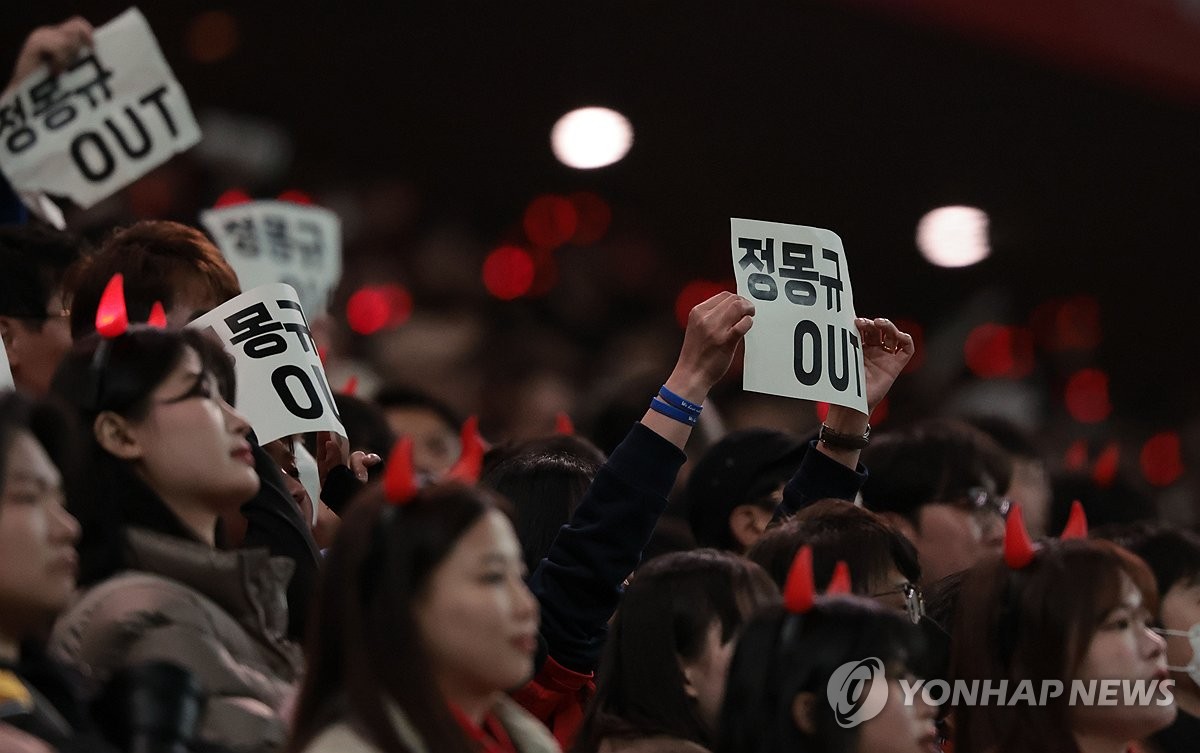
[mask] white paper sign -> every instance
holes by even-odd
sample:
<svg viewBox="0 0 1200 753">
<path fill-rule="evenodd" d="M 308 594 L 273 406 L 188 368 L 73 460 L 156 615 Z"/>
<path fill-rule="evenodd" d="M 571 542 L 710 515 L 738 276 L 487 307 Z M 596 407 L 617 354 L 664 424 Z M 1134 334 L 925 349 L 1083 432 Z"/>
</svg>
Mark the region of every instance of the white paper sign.
<svg viewBox="0 0 1200 753">
<path fill-rule="evenodd" d="M 15 389 L 15 384 L 11 373 L 11 369 L 4 344 L 0 339 L 0 391 Z"/>
<path fill-rule="evenodd" d="M 243 289 L 281 281 L 295 288 L 305 311 L 314 316 L 325 312 L 330 292 L 336 287 L 341 275 L 341 225 L 336 213 L 324 208 L 280 201 L 258 201 L 203 211 L 200 219 L 236 273 Z"/>
<path fill-rule="evenodd" d="M 16 192 L 65 195 L 87 209 L 199 141 L 200 132 L 183 91 L 170 70 L 143 15 L 134 7 L 99 29 L 93 35 L 95 48 L 83 54 L 57 77 L 44 68 L 26 78 L 14 91 L 0 101 L 0 167 Z"/>
<path fill-rule="evenodd" d="M 295 291 L 286 284 L 275 283 L 258 287 L 242 294 L 192 322 L 189 327 L 212 330 L 234 358 L 237 381 L 236 407 L 250 422 L 261 444 L 291 434 L 319 431 L 330 431 L 346 435 L 305 317 Z"/>
<path fill-rule="evenodd" d="M 854 325 L 855 313 L 851 283 L 841 239 L 832 231 L 811 227 L 733 218 L 731 222 L 731 247 L 738 294 L 755 303 L 754 325 L 745 338 L 744 390 L 831 403 L 866 412 L 866 388 L 861 345 Z"/>
</svg>

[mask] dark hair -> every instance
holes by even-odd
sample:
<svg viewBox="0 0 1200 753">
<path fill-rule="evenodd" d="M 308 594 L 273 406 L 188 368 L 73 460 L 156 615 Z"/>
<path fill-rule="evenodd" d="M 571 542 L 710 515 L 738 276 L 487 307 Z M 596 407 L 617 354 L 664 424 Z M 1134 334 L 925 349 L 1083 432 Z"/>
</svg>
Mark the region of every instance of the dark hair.
<svg viewBox="0 0 1200 753">
<path fill-rule="evenodd" d="M 953 621 L 951 671 L 953 679 L 966 681 L 1005 680 L 1012 686 L 1023 680 L 1072 680 L 1105 616 L 1121 602 L 1122 574 L 1129 577 L 1141 593 L 1148 610 L 1156 613 L 1158 597 L 1152 573 L 1138 557 L 1109 541 L 1075 540 L 1044 542 L 1030 566 L 1013 571 L 1000 557 L 992 557 L 970 569 L 963 578 Z M 968 753 L 1003 750 L 1055 753 L 1078 752 L 1069 721 L 1066 694 L 1040 707 L 1025 705 L 963 705 L 955 709 L 956 752 Z"/>
<path fill-rule="evenodd" d="M 51 460 L 64 476 L 64 486 L 69 482 L 69 471 L 78 465 L 80 452 L 78 427 L 67 409 L 57 401 L 44 398 L 35 402 L 20 393 L 9 391 L 0 391 L 0 491 L 4 487 L 7 471 L 7 457 L 14 437 L 22 431 L 29 432 L 42 446 Z"/>
<path fill-rule="evenodd" d="M 136 325 L 117 338 L 106 341 L 94 333 L 76 342 L 57 370 L 51 392 L 72 408 L 87 438 L 85 456 L 71 490 L 70 510 L 79 521 L 83 532 L 79 543 L 81 587 L 96 583 L 123 568 L 123 530 L 131 525 L 194 541 L 195 535 L 127 464 L 111 455 L 99 443 L 92 428 L 98 415 L 108 410 L 135 421 L 148 415 L 151 393 L 177 366 L 189 347 L 198 352 L 205 369 L 211 372 L 220 359 L 228 358 L 220 347 L 194 330 L 170 331 Z M 96 368 L 97 350 L 104 348 L 102 367 Z"/>
<path fill-rule="evenodd" d="M 473 753 L 473 748 L 455 721 L 433 681 L 433 672 L 412 609 L 435 569 L 449 553 L 461 536 L 490 510 L 501 509 L 502 502 L 490 491 L 450 483 L 423 488 L 414 500 L 399 509 L 388 504 L 378 486 L 369 487 L 349 509 L 326 560 L 306 644 L 307 672 L 300 693 L 289 751 L 301 751 L 327 727 L 342 720 L 352 721 L 375 747 L 389 751 L 409 751 L 397 735 L 388 710 L 388 699 L 401 707 L 429 750 L 448 753 Z"/>
<path fill-rule="evenodd" d="M 353 449 L 374 453 L 386 458 L 395 441 L 395 437 L 382 414 L 382 409 L 377 403 L 359 397 L 339 393 L 334 395 L 340 418 L 347 433 Z"/>
<path fill-rule="evenodd" d="M 701 456 L 690 476 L 686 487 L 687 515 L 697 542 L 702 546 L 740 552 L 742 547 L 735 539 L 729 525 L 729 516 L 738 506 L 750 504 L 774 510 L 776 503 L 770 495 L 789 480 L 799 466 L 806 450 L 806 445 L 781 432 L 763 429 L 749 429 L 729 433 Z"/>
<path fill-rule="evenodd" d="M 103 290 L 113 275 L 119 273 L 124 274 L 124 291 L 131 321 L 145 321 L 156 300 L 169 310 L 179 294 L 201 295 L 217 302 L 223 302 L 239 295 L 240 289 L 236 275 L 219 251 L 200 230 L 175 222 L 146 220 L 116 231 L 105 241 L 94 255 L 85 258 L 69 271 L 65 285 L 72 293 L 71 316 L 71 332 L 76 339 L 94 330 L 95 316 Z"/>
<path fill-rule="evenodd" d="M 496 462 L 490 452 L 488 460 L 494 463 L 485 472 L 480 483 L 497 491 L 512 503 L 515 509 L 514 524 L 528 570 L 531 574 L 549 550 L 560 528 L 569 522 L 575 510 L 605 459 L 597 448 L 584 438 L 560 436 L 532 440 L 501 450 L 504 456 Z"/>
<path fill-rule="evenodd" d="M 760 614 L 747 625 L 736 649 L 731 665 L 714 753 L 837 753 L 854 750 L 859 728 L 841 728 L 835 719 L 833 707 L 825 700 L 830 676 L 842 664 L 877 657 L 891 677 L 920 663 L 922 648 L 918 631 L 906 619 L 868 600 L 857 597 L 819 598 L 811 611 L 797 616 L 777 607 Z M 793 713 L 794 701 L 799 693 L 814 693 L 818 700 L 811 706 L 815 733 L 811 736 L 798 729 Z"/>
<path fill-rule="evenodd" d="M 407 408 L 428 410 L 437 416 L 452 433 L 456 433 L 463 422 L 462 417 L 445 403 L 424 392 L 401 385 L 393 385 L 380 390 L 375 396 L 375 402 L 386 410 L 393 408 Z"/>
<path fill-rule="evenodd" d="M 1015 422 L 1005 417 L 996 415 L 976 416 L 966 420 L 968 424 L 984 433 L 996 443 L 999 447 L 1012 456 L 1024 460 L 1041 460 L 1041 455 L 1029 434 L 1025 431 Z"/>
<path fill-rule="evenodd" d="M 1200 581 L 1200 536 L 1193 532 L 1169 527 L 1159 524 L 1140 524 L 1096 532 L 1092 535 L 1109 539 L 1133 552 L 1145 562 L 1153 574 L 1159 595 L 1164 596 L 1174 587 L 1179 584 L 1189 587 Z"/>
<path fill-rule="evenodd" d="M 823 584 L 829 581 L 838 560 L 847 562 L 856 594 L 868 594 L 882 585 L 881 581 L 893 567 L 912 583 L 919 582 L 921 573 L 916 550 L 912 543 L 879 515 L 842 500 L 821 500 L 807 507 L 781 525 L 768 530 L 747 554 L 748 558 L 762 566 L 781 589 L 797 552 L 805 543 L 812 546 L 815 583 Z"/>
<path fill-rule="evenodd" d="M 961 422 L 939 419 L 922 422 L 909 430 L 881 435 L 863 452 L 863 463 L 872 470 L 862 489 L 864 505 L 872 511 L 898 513 L 917 526 L 919 509 L 928 503 L 953 501 L 966 496 L 969 489 L 991 482 L 995 492 L 1004 493 L 1009 486 L 1012 472 L 1012 458 L 984 433 Z"/>
<path fill-rule="evenodd" d="M 0 225 L 0 269 L 5 270 L 0 277 L 0 315 L 30 320 L 40 328 L 48 318 L 47 305 L 52 295 L 62 287 L 64 275 L 71 264 L 75 262 L 82 252 L 84 245 L 80 239 L 67 233 L 36 225 Z"/>
<path fill-rule="evenodd" d="M 755 610 L 779 602 L 779 593 L 761 567 L 731 554 L 709 549 L 663 555 L 639 568 L 618 609 L 600 665 L 596 693 L 586 713 L 574 749 L 578 753 L 595 753 L 605 739 L 667 735 L 707 746 L 714 733 L 702 719 L 693 700 L 686 695 L 680 662 L 697 658 L 705 646 L 707 632 L 715 620 L 720 624 L 722 642 L 732 641 Z"/>
</svg>

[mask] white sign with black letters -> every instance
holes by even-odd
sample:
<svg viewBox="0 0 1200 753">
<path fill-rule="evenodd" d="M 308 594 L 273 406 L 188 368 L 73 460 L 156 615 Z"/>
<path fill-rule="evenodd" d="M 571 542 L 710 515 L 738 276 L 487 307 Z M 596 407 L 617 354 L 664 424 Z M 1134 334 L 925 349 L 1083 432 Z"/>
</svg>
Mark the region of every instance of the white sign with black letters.
<svg viewBox="0 0 1200 753">
<path fill-rule="evenodd" d="M 336 287 L 341 275 L 341 225 L 336 213 L 321 207 L 274 200 L 250 202 L 207 210 L 201 213 L 201 222 L 212 236 L 245 288 L 276 282 L 283 282 L 295 288 L 305 311 L 313 317 L 325 312 L 330 292 Z"/>
<path fill-rule="evenodd" d="M 212 330 L 234 358 L 237 381 L 236 407 L 250 422 L 261 444 L 292 434 L 321 431 L 332 431 L 342 436 L 346 434 L 305 316 L 294 289 L 285 284 L 275 283 L 258 287 L 240 295 L 192 322 L 189 327 Z"/>
<path fill-rule="evenodd" d="M 4 344 L 0 339 L 0 391 L 15 389 L 15 384 L 11 373 L 11 369 Z"/>
<path fill-rule="evenodd" d="M 862 348 L 857 333 L 852 289 L 841 238 L 831 231 L 811 227 L 733 218 L 731 222 L 731 247 L 738 294 L 755 303 L 754 325 L 745 338 L 744 390 L 843 405 L 866 414 L 866 388 Z"/>
<path fill-rule="evenodd" d="M 56 77 L 46 67 L 31 75 L 0 102 L 0 167 L 18 194 L 43 193 L 66 196 L 87 209 L 198 142 L 201 134 L 185 95 L 166 62 L 146 20 L 135 7 L 93 32 L 94 48 L 83 53 Z"/>
</svg>

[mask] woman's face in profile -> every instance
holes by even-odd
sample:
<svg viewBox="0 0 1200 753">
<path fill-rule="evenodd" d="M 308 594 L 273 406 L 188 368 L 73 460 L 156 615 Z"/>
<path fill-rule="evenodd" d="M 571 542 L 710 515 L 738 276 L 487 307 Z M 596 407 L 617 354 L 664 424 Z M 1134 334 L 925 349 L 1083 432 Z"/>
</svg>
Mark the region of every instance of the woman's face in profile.
<svg viewBox="0 0 1200 753">
<path fill-rule="evenodd" d="M 11 633 L 10 638 L 24 638 L 23 632 L 63 610 L 68 604 L 75 590 L 78 561 L 74 547 L 79 535 L 78 523 L 65 508 L 60 474 L 42 447 L 30 433 L 23 431 L 17 433 L 4 460 L 4 480 L 0 495 L 0 627 Z"/>
</svg>

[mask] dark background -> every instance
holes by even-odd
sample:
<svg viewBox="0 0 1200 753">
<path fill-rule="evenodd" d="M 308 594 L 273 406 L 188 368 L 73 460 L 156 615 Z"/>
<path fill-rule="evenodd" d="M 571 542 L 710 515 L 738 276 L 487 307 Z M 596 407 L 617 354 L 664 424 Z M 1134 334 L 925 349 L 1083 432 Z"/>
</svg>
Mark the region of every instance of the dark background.
<svg viewBox="0 0 1200 753">
<path fill-rule="evenodd" d="M 610 239 L 625 239 L 653 257 L 654 294 L 641 293 L 634 310 L 667 310 L 687 279 L 729 279 L 728 217 L 737 216 L 828 227 L 841 235 L 850 261 L 858 310 L 920 323 L 943 372 L 892 413 L 911 416 L 939 411 L 929 393 L 971 386 L 961 357 L 964 332 L 985 320 L 1028 327 L 1037 305 L 1082 294 L 1100 305 L 1100 344 L 1066 356 L 1035 350 L 1036 368 L 1023 382 L 1043 397 L 1040 426 L 1056 454 L 1076 438 L 1127 443 L 1135 470 L 1138 444 L 1155 431 L 1180 430 L 1190 454 L 1189 427 L 1197 412 L 1196 299 L 1200 98 L 1184 84 L 1168 88 L 1141 81 L 1136 64 L 1087 65 L 857 5 L 833 2 L 701 3 L 631 1 L 349 4 L 328 2 L 208 4 L 157 2 L 141 6 L 198 115 L 214 108 L 271 120 L 291 134 L 295 154 L 284 173 L 254 188 L 257 195 L 297 185 L 318 195 L 352 186 L 390 186 L 405 206 L 395 226 L 347 238 L 347 282 L 403 271 L 427 233 L 451 224 L 485 247 L 511 237 L 525 206 L 537 194 L 595 190 L 615 209 Z M 636 142 L 625 160 L 597 171 L 576 171 L 558 164 L 548 146 L 549 129 L 562 113 L 590 103 L 613 107 L 632 120 Z M 913 241 L 918 218 L 944 203 L 979 206 L 991 215 L 992 257 L 966 270 L 937 269 L 920 258 Z M 125 8 L 124 3 L 43 1 L 6 6 L 0 44 L 11 60 L 29 28 L 81 12 L 98 25 Z M 1099 367 L 1111 376 L 1112 418 L 1097 425 L 1074 424 L 1061 413 L 1061 389 L 1072 368 Z M 220 62 L 199 63 L 186 52 L 189 26 L 200 12 L 226 10 L 238 21 L 238 45 Z M 164 213 L 190 222 L 227 184 L 220 172 L 195 163 Z M 500 320 L 556 318 L 553 302 L 507 303 Z M 135 200 L 102 217 L 105 223 L 145 215 Z M 594 325 L 565 327 L 566 337 L 601 337 Z M 638 317 L 609 311 L 609 326 L 633 326 Z M 93 213 L 80 222 L 102 225 Z"/>
</svg>

